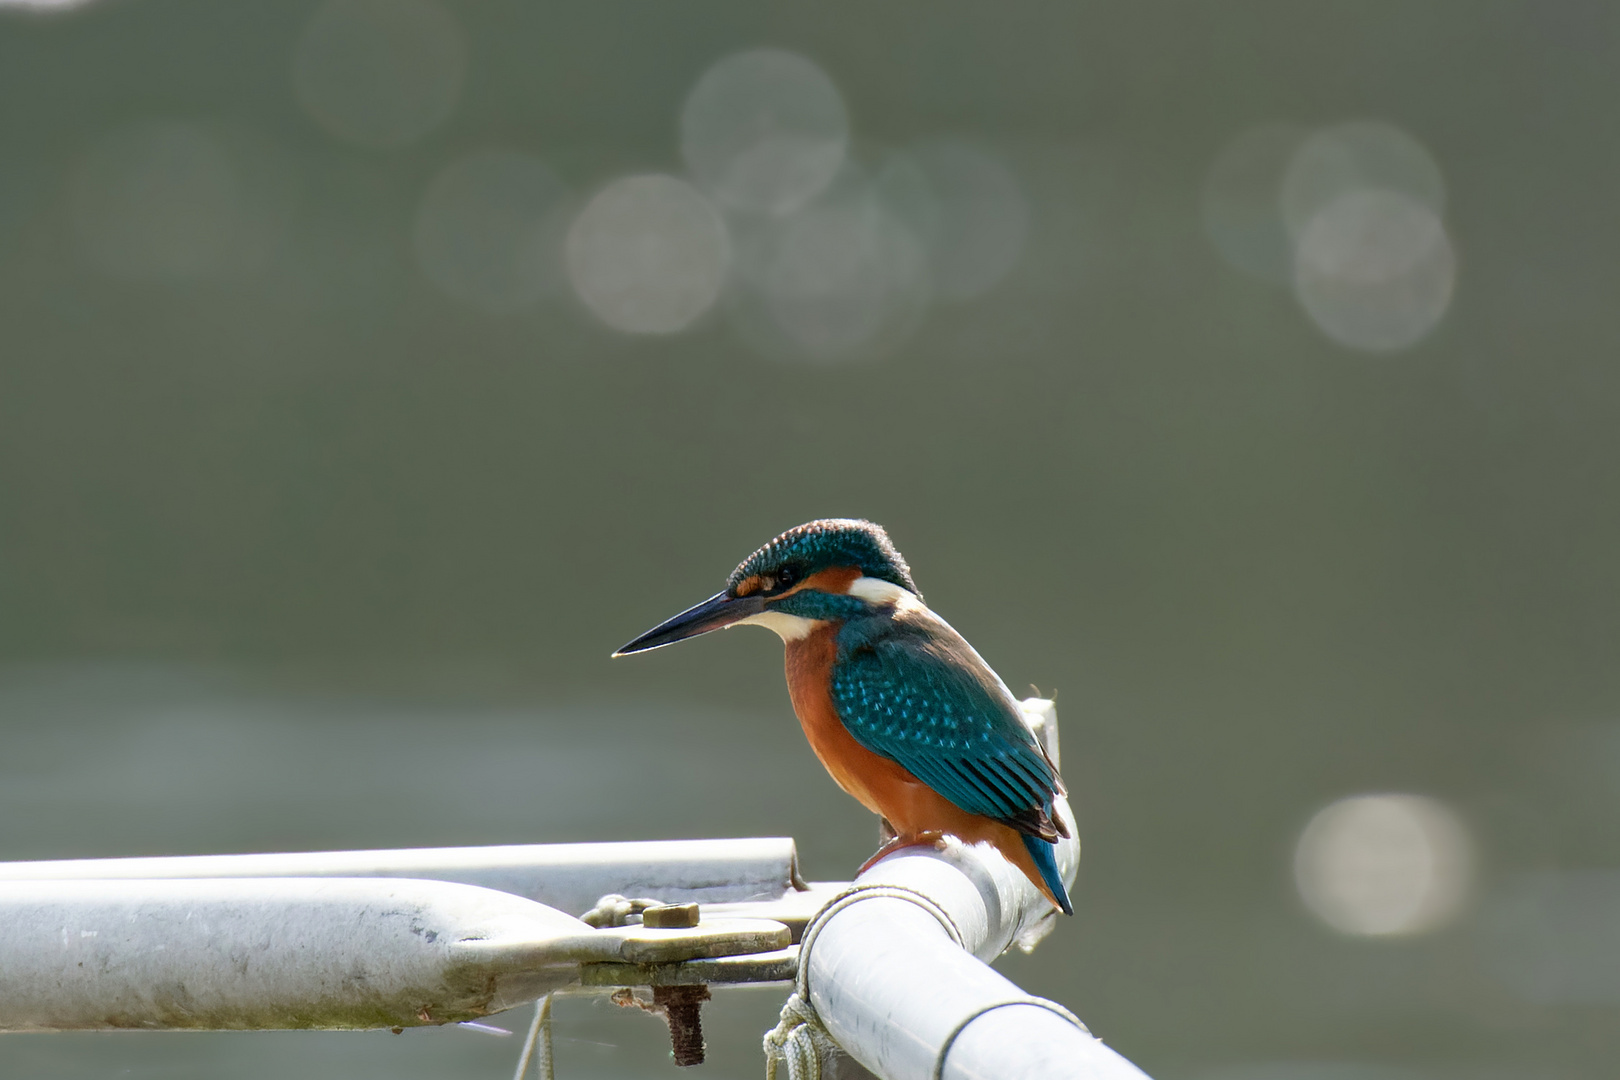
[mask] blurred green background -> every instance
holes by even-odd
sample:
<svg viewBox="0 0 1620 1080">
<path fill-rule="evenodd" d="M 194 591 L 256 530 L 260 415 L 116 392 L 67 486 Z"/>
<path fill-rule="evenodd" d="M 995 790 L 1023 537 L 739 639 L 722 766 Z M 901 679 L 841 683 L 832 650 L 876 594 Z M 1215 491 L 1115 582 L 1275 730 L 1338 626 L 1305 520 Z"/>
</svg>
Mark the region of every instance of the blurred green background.
<svg viewBox="0 0 1620 1080">
<path fill-rule="evenodd" d="M 10 1 L 0 18 L 0 859 L 732 835 L 794 835 L 810 878 L 845 879 L 874 846 L 873 822 L 820 772 L 788 709 L 776 639 L 750 630 L 614 663 L 611 648 L 720 587 L 731 566 L 779 530 L 819 515 L 865 515 L 887 526 L 928 598 L 1013 685 L 1057 692 L 1066 776 L 1085 842 L 1074 920 L 1004 971 L 1031 991 L 1056 997 L 1158 1080 L 1419 1080 L 1611 1077 L 1620 1044 L 1620 564 L 1619 133 L 1620 9 L 1597 0 L 1299 3 L 836 4 L 117 0 L 79 5 Z M 506 1076 L 517 1042 L 441 1030 L 389 1034 L 3 1036 L 5 1077 Z M 560 1076 L 670 1075 L 658 1024 L 572 1001 L 559 1009 Z M 711 1076 L 754 1076 L 778 996 L 752 991 L 710 1005 Z"/>
</svg>

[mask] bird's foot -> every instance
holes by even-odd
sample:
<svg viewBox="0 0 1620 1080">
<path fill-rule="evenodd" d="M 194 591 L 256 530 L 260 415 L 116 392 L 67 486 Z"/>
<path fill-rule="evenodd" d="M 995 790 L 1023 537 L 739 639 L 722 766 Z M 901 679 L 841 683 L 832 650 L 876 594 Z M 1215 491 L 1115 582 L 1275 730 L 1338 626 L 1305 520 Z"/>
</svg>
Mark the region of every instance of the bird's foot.
<svg viewBox="0 0 1620 1080">
<path fill-rule="evenodd" d="M 945 833 L 935 830 L 926 830 L 920 832 L 898 835 L 886 842 L 869 858 L 864 862 L 857 872 L 857 876 L 864 872 L 880 860 L 893 852 L 907 847 L 924 846 L 933 846 L 937 848 L 943 848 L 945 841 Z"/>
</svg>

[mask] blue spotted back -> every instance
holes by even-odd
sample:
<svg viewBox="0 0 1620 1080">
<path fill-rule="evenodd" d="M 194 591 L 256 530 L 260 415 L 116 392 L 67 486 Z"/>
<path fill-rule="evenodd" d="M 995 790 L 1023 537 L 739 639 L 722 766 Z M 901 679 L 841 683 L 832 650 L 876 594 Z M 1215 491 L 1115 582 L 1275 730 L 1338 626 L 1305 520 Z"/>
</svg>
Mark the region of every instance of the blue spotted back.
<svg viewBox="0 0 1620 1080">
<path fill-rule="evenodd" d="M 1016 703 L 997 677 L 950 626 L 921 606 L 897 612 L 849 619 L 839 631 L 839 649 L 831 675 L 831 697 L 840 719 L 861 746 L 895 761 L 961 809 L 1007 823 L 1025 833 L 1056 840 L 1050 816 L 1054 795 L 1062 791 L 1061 781 L 1020 716 Z"/>
</svg>

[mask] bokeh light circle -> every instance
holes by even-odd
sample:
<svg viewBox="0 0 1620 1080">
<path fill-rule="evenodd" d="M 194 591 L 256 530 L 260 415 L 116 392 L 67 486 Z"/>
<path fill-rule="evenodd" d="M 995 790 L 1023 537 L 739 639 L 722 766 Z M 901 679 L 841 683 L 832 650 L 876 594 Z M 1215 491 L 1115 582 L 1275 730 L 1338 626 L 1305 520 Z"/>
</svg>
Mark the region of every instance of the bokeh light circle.
<svg viewBox="0 0 1620 1080">
<path fill-rule="evenodd" d="M 506 150 L 483 150 L 461 158 L 444 167 L 429 184 L 417 212 L 413 240 L 418 263 L 425 275 L 451 296 L 492 312 L 520 310 L 562 285 L 562 240 L 566 223 L 561 219 L 568 195 L 565 186 L 542 160 L 531 155 Z"/>
<path fill-rule="evenodd" d="M 932 298 L 928 251 L 909 226 L 894 213 L 861 169 L 847 168 L 825 196 L 791 216 L 743 233 L 739 242 L 738 287 L 728 307 L 735 327 L 757 350 L 779 359 L 833 363 L 884 355 L 903 342 L 918 325 Z"/>
<path fill-rule="evenodd" d="M 1341 344 L 1364 351 L 1385 352 L 1407 348 L 1422 339 L 1439 323 L 1452 299 L 1457 260 L 1443 223 L 1431 208 L 1399 192 L 1372 189 L 1345 193 L 1316 213 L 1300 234 L 1295 257 L 1295 292 L 1306 311 L 1324 333 Z"/>
<path fill-rule="evenodd" d="M 1383 936 L 1412 934 L 1434 929 L 1454 916 L 1468 895 L 1472 874 L 1471 842 L 1463 823 L 1450 809 L 1436 799 L 1408 794 L 1365 794 L 1342 799 L 1317 812 L 1300 836 L 1295 853 L 1294 868 L 1297 890 L 1310 910 L 1334 929 L 1353 936 Z"/>
<path fill-rule="evenodd" d="M 1293 242 L 1280 211 L 1284 178 L 1298 149 L 1307 137 L 1306 129 L 1292 124 L 1270 123 L 1255 126 L 1238 134 L 1223 147 L 1211 167 L 1200 193 L 1200 218 L 1206 234 L 1227 264 L 1261 279 L 1284 285 L 1291 281 L 1294 261 Z"/>
<path fill-rule="evenodd" d="M 1001 282 L 1020 260 L 1028 237 L 1031 210 L 1021 185 L 1007 165 L 987 149 L 960 140 L 932 140 L 891 156 L 873 183 L 886 207 L 908 226 L 927 251 L 934 294 L 943 301 L 967 300 L 984 294 Z"/>
<path fill-rule="evenodd" d="M 703 195 L 682 179 L 665 175 L 640 175 L 615 180 L 591 199 L 575 220 L 567 235 L 566 266 L 576 293 L 589 309 L 610 326 L 633 333 L 668 333 L 684 328 L 714 305 L 725 282 L 730 260 L 730 244 L 724 222 Z"/>
<path fill-rule="evenodd" d="M 1442 216 L 1445 208 L 1445 185 L 1439 166 L 1425 147 L 1406 131 L 1382 121 L 1356 121 L 1323 128 L 1309 135 L 1294 152 L 1284 175 L 1280 195 L 1282 216 L 1296 241 L 1320 212 L 1346 194 L 1359 190 L 1375 189 L 1397 192 Z"/>
<path fill-rule="evenodd" d="M 765 271 L 764 285 L 770 312 L 790 341 L 810 359 L 831 360 L 853 355 L 882 341 L 909 312 L 907 300 L 918 292 L 917 285 L 924 279 L 926 254 L 915 240 L 882 211 L 872 206 L 845 205 L 814 209 L 796 218 L 784 232 Z"/>
<path fill-rule="evenodd" d="M 849 139 L 848 115 L 837 87 L 821 68 L 800 55 L 773 49 L 758 49 L 731 55 L 717 62 L 700 78 L 685 101 L 680 118 L 681 149 L 686 165 L 701 187 L 727 208 L 753 214 L 784 214 L 804 205 L 832 182 L 845 158 Z"/>
<path fill-rule="evenodd" d="M 292 77 L 298 99 L 314 119 L 335 136 L 368 147 L 397 147 L 416 141 L 448 118 L 458 97 L 466 66 L 466 46 L 459 23 L 435 0 L 329 0 L 311 17 L 295 50 Z"/>
</svg>

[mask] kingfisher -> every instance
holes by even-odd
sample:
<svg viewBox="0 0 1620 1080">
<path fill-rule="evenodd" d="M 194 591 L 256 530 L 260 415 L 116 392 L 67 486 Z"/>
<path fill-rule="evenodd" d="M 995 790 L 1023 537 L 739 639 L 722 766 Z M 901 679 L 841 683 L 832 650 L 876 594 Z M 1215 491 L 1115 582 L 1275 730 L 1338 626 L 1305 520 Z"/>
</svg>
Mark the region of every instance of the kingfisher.
<svg viewBox="0 0 1620 1080">
<path fill-rule="evenodd" d="M 1066 915 L 1074 913 L 1054 856 L 1057 840 L 1070 834 L 1053 801 L 1066 792 L 1055 765 L 1022 719 L 1020 707 L 1004 683 L 962 636 L 925 605 L 907 564 L 881 526 L 859 519 L 820 519 L 789 529 L 754 552 L 732 572 L 723 591 L 660 624 L 617 650 L 614 657 L 643 652 L 734 625 L 764 625 L 783 639 L 790 701 L 812 748 L 837 785 L 883 819 L 891 838 L 861 868 L 902 847 L 937 844 L 949 835 L 971 845 L 989 842 Z"/>
</svg>

